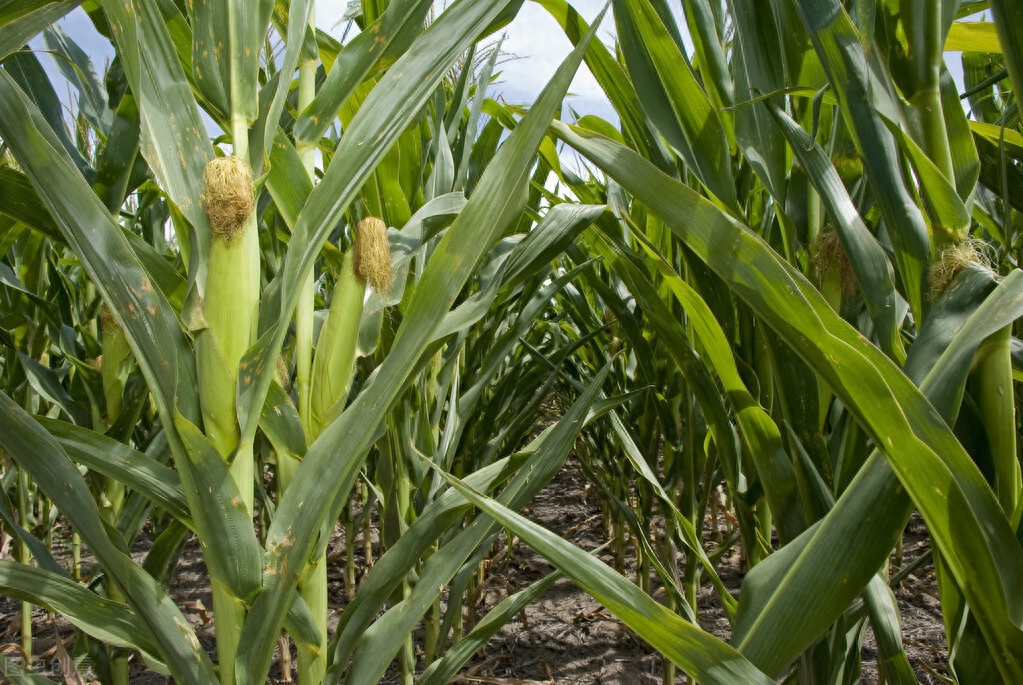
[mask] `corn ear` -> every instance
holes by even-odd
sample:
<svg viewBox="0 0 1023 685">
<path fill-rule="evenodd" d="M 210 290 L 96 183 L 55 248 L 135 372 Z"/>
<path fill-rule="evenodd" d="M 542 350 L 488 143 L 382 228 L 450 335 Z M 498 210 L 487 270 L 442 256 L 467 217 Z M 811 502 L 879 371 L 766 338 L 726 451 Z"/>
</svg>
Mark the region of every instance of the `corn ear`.
<svg viewBox="0 0 1023 685">
<path fill-rule="evenodd" d="M 342 412 L 352 381 L 359 329 L 364 303 L 367 283 L 378 289 L 389 289 L 391 284 L 391 261 L 385 226 L 381 219 L 370 217 L 360 222 L 353 246 L 345 255 L 342 269 L 334 289 L 329 312 L 320 334 L 313 364 L 311 384 L 311 423 L 314 436 Z"/>
<path fill-rule="evenodd" d="M 99 365 L 106 407 L 106 420 L 108 425 L 113 424 L 121 414 L 122 398 L 130 361 L 130 346 L 123 330 L 113 317 L 108 308 L 104 305 L 101 310 L 100 321 L 102 340 L 102 363 Z"/>
</svg>

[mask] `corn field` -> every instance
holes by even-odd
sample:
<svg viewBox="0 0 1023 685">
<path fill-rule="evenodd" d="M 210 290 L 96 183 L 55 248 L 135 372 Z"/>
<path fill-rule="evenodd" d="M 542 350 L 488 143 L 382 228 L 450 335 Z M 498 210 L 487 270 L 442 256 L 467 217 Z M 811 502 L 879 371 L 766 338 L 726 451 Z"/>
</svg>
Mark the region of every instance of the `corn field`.
<svg viewBox="0 0 1023 685">
<path fill-rule="evenodd" d="M 948 652 L 945 682 L 1023 684 L 1023 483 L 1018 452 L 1023 350 L 1023 127 L 1014 91 L 1023 85 L 1023 5 L 1016 0 L 682 0 L 611 0 L 611 35 L 563 0 L 536 0 L 576 46 L 531 104 L 495 97 L 502 33 L 524 0 L 363 0 L 349 5 L 347 38 L 317 28 L 315 0 L 11 0 L 0 3 L 0 593 L 20 605 L 20 645 L 0 652 L 0 673 L 14 683 L 54 683 L 33 657 L 33 606 L 58 615 L 76 629 L 71 664 L 86 658 L 98 683 L 120 685 L 146 669 L 184 683 L 266 683 L 278 644 L 294 645 L 297 683 L 451 682 L 492 636 L 549 587 L 553 576 L 512 595 L 485 618 L 467 610 L 496 550 L 514 538 L 529 546 L 663 657 L 663 683 L 858 683 L 865 628 L 875 637 L 880 683 L 916 683 L 894 597 L 906 524 L 916 515 L 926 526 Z M 522 511 L 572 459 L 600 498 L 613 565 L 531 521 Z M 216 650 L 205 650 L 169 590 L 187 541 L 197 538 L 212 590 Z M 78 7 L 114 47 L 114 60 L 98 66 L 56 23 Z M 575 116 L 564 96 L 585 63 L 618 117 Z M 711 587 L 731 626 L 727 641 L 700 628 L 697 592 Z M 326 578 L 332 564 L 344 566 L 346 602 L 335 628 Z M 726 589 L 717 565 L 728 551 L 740 553 L 745 574 L 737 594 Z M 75 91 L 71 109 L 41 65 L 51 58 Z M 355 538 L 373 531 L 379 545 L 361 565 L 356 564 Z M 325 554 L 336 533 L 346 540 L 342 561 Z M 48 54 L 27 48 L 41 34 Z"/>
</svg>

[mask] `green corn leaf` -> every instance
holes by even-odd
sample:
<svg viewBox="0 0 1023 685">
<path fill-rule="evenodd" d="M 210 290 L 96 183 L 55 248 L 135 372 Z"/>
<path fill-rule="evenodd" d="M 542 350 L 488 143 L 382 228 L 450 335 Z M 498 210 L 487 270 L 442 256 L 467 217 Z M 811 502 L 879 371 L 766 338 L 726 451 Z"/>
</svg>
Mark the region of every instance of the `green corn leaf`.
<svg viewBox="0 0 1023 685">
<path fill-rule="evenodd" d="M 94 281 L 103 288 L 108 306 L 132 341 L 132 349 L 143 368 L 160 409 L 167 409 L 175 396 L 187 412 L 198 407 L 194 383 L 177 384 L 179 369 L 184 378 L 194 378 L 194 370 L 190 369 L 191 355 L 176 316 L 160 291 L 154 288 L 150 277 L 134 255 L 123 233 L 53 138 L 52 132 L 14 83 L 4 73 L 0 75 L 3 108 L 0 112 L 0 132 L 22 164 L 27 176 Z"/>
<path fill-rule="evenodd" d="M 73 580 L 44 570 L 6 560 L 0 560 L 0 589 L 3 593 L 46 608 L 65 617 L 75 626 L 91 636 L 111 645 L 139 649 L 145 653 L 147 660 L 159 662 L 159 649 L 147 627 L 126 605 L 101 597 Z"/>
<path fill-rule="evenodd" d="M 728 143 L 724 128 L 712 103 L 697 81 L 688 63 L 655 11 L 648 3 L 635 0 L 616 0 L 614 6 L 620 44 L 624 52 L 630 75 L 642 106 L 659 131 L 678 152 L 711 193 L 730 211 L 739 212 L 732 175 Z"/>
<path fill-rule="evenodd" d="M 999 42 L 1003 49 L 1003 58 L 1013 86 L 1013 91 L 1017 93 L 1023 92 L 1023 6 L 1012 0 L 990 0 L 990 8 L 993 14 L 996 32 L 998 36 Z"/>
<path fill-rule="evenodd" d="M 471 505 L 454 490 L 448 489 L 427 506 L 404 534 L 375 563 L 360 584 L 358 590 L 339 620 L 336 636 L 330 647 L 333 665 L 329 671 L 327 682 L 337 682 L 360 636 L 371 624 L 409 570 L 444 532 L 463 517 Z M 537 447 L 533 447 L 479 469 L 465 478 L 475 487 L 488 492 L 518 471 L 529 456 L 535 453 Z M 455 561 L 456 570 L 463 562 Z"/>
<path fill-rule="evenodd" d="M 185 619 L 161 587 L 111 541 L 84 479 L 53 437 L 19 407 L 5 393 L 0 393 L 0 421 L 4 428 L 0 433 L 0 445 L 32 478 L 81 534 L 83 540 L 107 572 L 125 592 L 132 606 L 149 628 L 158 646 L 158 653 L 179 682 L 206 685 L 216 680 L 212 665 Z"/>
<path fill-rule="evenodd" d="M 445 652 L 444 657 L 434 662 L 423 672 L 418 681 L 422 685 L 443 685 L 450 682 L 461 668 L 474 655 L 496 634 L 518 614 L 550 588 L 555 582 L 564 577 L 562 573 L 555 571 L 518 592 L 508 597 L 491 610 L 464 638 L 453 645 Z"/>
<path fill-rule="evenodd" d="M 645 157 L 654 161 L 658 167 L 667 172 L 674 172 L 675 165 L 659 136 L 648 123 L 640 104 L 639 98 L 625 71 L 601 42 L 595 40 L 588 49 L 585 58 L 586 64 L 620 117 L 624 133 L 634 147 Z M 577 45 L 589 28 L 577 11 L 566 0 L 533 0 L 545 8 L 560 25 L 573 45 Z"/>
<path fill-rule="evenodd" d="M 10 4 L 18 6 L 18 16 L 0 24 L 0 60 L 4 60 L 13 52 L 22 48 L 35 36 L 81 4 L 83 0 L 70 0 L 34 2 L 29 5 L 16 0 Z M 21 12 L 27 9 L 27 13 Z"/>
<path fill-rule="evenodd" d="M 55 64 L 58 70 L 78 92 L 77 106 L 80 113 L 105 139 L 113 122 L 113 112 L 109 109 L 106 88 L 87 54 L 62 30 L 57 23 L 47 28 L 43 34 L 45 46 L 55 55 Z"/>
<path fill-rule="evenodd" d="M 16 685 L 55 685 L 54 681 L 33 673 L 19 664 L 10 660 L 4 655 L 0 654 L 0 674 L 10 679 L 10 682 Z"/>
<path fill-rule="evenodd" d="M 840 240 L 854 272 L 869 313 L 874 323 L 882 349 L 899 364 L 905 360 L 905 352 L 901 337 L 900 309 L 894 283 L 894 272 L 883 249 L 861 219 L 855 205 L 827 154 L 799 125 L 778 108 L 766 103 L 777 124 L 789 140 L 793 151 L 805 168 L 837 229 Z"/>
<path fill-rule="evenodd" d="M 737 100 L 743 102 L 760 93 L 777 93 L 785 87 L 785 67 L 783 38 L 776 20 L 774 9 L 777 3 L 752 0 L 729 0 L 736 21 L 735 28 L 738 46 L 732 59 Z M 735 110 L 735 139 L 774 199 L 783 205 L 786 194 L 786 153 L 784 139 L 770 121 L 770 117 L 759 107 L 746 105 Z M 780 107 L 784 104 L 782 96 L 774 95 L 768 100 Z"/>
<path fill-rule="evenodd" d="M 995 22 L 967 21 L 965 22 L 955 22 L 951 25 L 944 44 L 944 51 L 963 51 L 989 53 L 1001 53 L 1002 50 Z"/>
<path fill-rule="evenodd" d="M 39 417 L 38 422 L 56 438 L 71 459 L 105 476 L 123 483 L 133 490 L 140 492 L 190 528 L 194 529 L 178 475 L 170 468 L 120 442 L 93 431 L 87 430 L 62 421 Z"/>
<path fill-rule="evenodd" d="M 952 184 L 931 161 L 923 149 L 894 122 L 882 115 L 882 120 L 891 132 L 907 157 L 912 163 L 920 183 L 921 189 L 928 202 L 924 205 L 930 216 L 933 230 L 940 234 L 941 240 L 936 242 L 960 242 L 968 235 L 971 224 L 971 215 Z"/>
<path fill-rule="evenodd" d="M 109 134 L 97 167 L 97 174 L 94 189 L 112 214 L 118 213 L 128 193 L 134 189 L 130 185 L 134 173 L 139 147 L 140 121 L 136 102 L 129 92 L 121 96 L 111 123 Z"/>
<path fill-rule="evenodd" d="M 753 234 L 687 188 L 660 173 L 629 150 L 600 137 L 555 122 L 555 133 L 615 178 L 670 226 L 672 232 L 707 263 L 826 381 L 877 444 L 884 447 L 887 460 L 922 513 L 943 553 L 954 562 L 952 570 L 984 628 L 985 637 L 1000 647 L 991 651 L 1005 655 L 1000 665 L 1007 677 L 1022 668 L 1017 653 L 1023 656 L 1023 641 L 1017 642 L 1023 606 L 1018 606 L 1023 578 L 1023 554 L 1003 513 L 979 471 L 932 406 L 897 368 L 834 313 L 817 291 Z M 728 246 L 728 250 L 711 249 L 711 244 Z"/>
<path fill-rule="evenodd" d="M 191 44 L 190 48 L 192 76 L 197 91 L 220 111 L 226 113 L 230 111 L 224 72 L 229 61 L 226 48 L 226 42 L 222 34 L 228 23 L 226 3 L 213 0 L 200 0 L 200 2 L 190 2 L 185 5 L 188 13 L 188 22 L 191 27 Z"/>
<path fill-rule="evenodd" d="M 764 481 L 767 497 L 782 541 L 791 540 L 806 528 L 807 522 L 801 510 L 792 475 L 789 458 L 782 448 L 780 433 L 776 424 L 751 395 L 740 375 L 725 334 L 710 308 L 697 292 L 676 273 L 645 237 L 637 233 L 637 237 L 656 264 L 676 300 L 681 304 L 702 345 L 707 361 L 720 380 L 759 474 Z M 651 320 L 670 340 L 684 334 L 679 323 L 667 315 Z"/>
<path fill-rule="evenodd" d="M 954 171 L 955 188 L 959 196 L 968 206 L 979 179 L 980 167 L 979 154 L 974 141 L 969 119 L 962 105 L 957 86 L 949 70 L 943 67 L 940 78 L 941 101 L 944 114 L 945 125 Z"/>
<path fill-rule="evenodd" d="M 284 57 L 278 76 L 277 87 L 274 92 L 272 102 L 265 115 L 261 115 L 254 130 L 254 143 L 250 151 L 250 157 L 256 168 L 260 166 L 265 152 L 271 148 L 278 131 L 276 124 L 279 120 L 285 106 L 291 83 L 291 76 L 298 66 L 303 49 L 304 40 L 309 28 L 310 13 L 314 10 L 315 4 L 312 0 L 298 0 L 289 4 L 288 11 L 288 22 Z M 258 135 L 262 128 L 262 136 Z"/>
<path fill-rule="evenodd" d="M 536 227 L 517 245 L 508 259 L 503 288 L 513 288 L 534 274 L 541 266 L 550 262 L 570 244 L 607 209 L 602 205 L 583 205 L 571 203 L 563 203 L 554 206 L 547 212 Z"/>
<path fill-rule="evenodd" d="M 491 162 L 472 197 L 433 252 L 386 360 L 378 369 L 374 380 L 311 447 L 281 503 L 268 535 L 264 592 L 257 600 L 246 623 L 237 671 L 261 681 L 269 665 L 269 649 L 294 589 L 295 576 L 282 576 L 283 571 L 295 567 L 291 559 L 306 560 L 321 522 L 347 493 L 341 486 L 350 487 L 370 444 L 371 432 L 407 382 L 433 332 L 453 302 L 456 295 L 498 235 L 519 215 L 535 152 L 583 54 L 577 49 L 560 69 L 550 85 Z M 394 67 L 396 72 L 410 77 L 419 97 L 426 98 L 431 82 L 415 72 L 420 63 L 439 79 L 443 59 L 454 60 L 461 51 L 446 45 L 450 39 L 433 44 L 439 36 L 476 35 L 503 9 L 503 3 L 456 3 L 438 18 L 401 60 L 410 62 L 407 68 Z M 289 258 L 295 253 L 296 238 L 302 246 L 322 209 L 337 212 L 346 204 L 346 194 L 359 186 L 338 195 L 337 182 L 351 183 L 348 177 L 372 152 L 358 149 L 365 132 L 360 121 L 375 111 L 377 98 L 386 98 L 399 108 L 417 100 L 393 85 L 386 94 L 375 88 L 344 136 L 341 145 L 352 140 L 354 158 L 344 157 L 349 164 L 338 178 L 330 173 L 340 167 L 332 165 L 311 196 L 294 230 Z M 302 503 L 320 502 L 319 515 L 297 509 Z M 303 269 L 291 272 L 293 262 L 287 259 L 283 268 L 289 277 L 300 276 Z M 343 465 L 335 463 L 335 455 L 344 454 L 349 461 Z M 443 32 L 451 25 L 465 24 L 460 31 Z M 328 468 L 334 478 L 322 477 Z M 354 425 L 362 426 L 357 433 L 349 429 Z"/>
<path fill-rule="evenodd" d="M 554 534 L 468 487 L 454 476 L 438 471 L 450 484 L 478 507 L 517 535 L 629 626 L 634 631 L 689 675 L 701 682 L 733 685 L 737 683 L 770 683 L 775 682 L 758 670 L 733 648 L 657 603 L 636 586 L 593 557 Z"/>
<path fill-rule="evenodd" d="M 700 66 L 701 77 L 710 96 L 718 108 L 729 107 L 734 103 L 734 86 L 725 56 L 725 50 L 715 14 L 708 0 L 695 0 L 683 5 L 690 36 L 694 42 L 695 59 Z"/>
<path fill-rule="evenodd" d="M 492 520 L 476 518 L 473 523 L 432 556 L 423 569 L 412 594 L 389 610 L 370 625 L 356 631 L 346 625 L 347 632 L 339 638 L 334 654 L 335 664 L 344 664 L 350 654 L 353 660 L 345 682 L 349 685 L 371 684 L 379 681 L 410 630 L 439 596 L 442 588 L 497 529 Z M 585 392 L 578 397 L 553 430 L 545 434 L 535 451 L 502 491 L 499 500 L 515 510 L 523 507 L 553 478 L 563 465 L 591 407 L 602 382 L 610 369 L 609 365 L 604 367 Z"/>
<path fill-rule="evenodd" d="M 17 170 L 7 166 L 0 168 L 0 210 L 5 215 L 23 223 L 58 243 L 64 244 L 63 236 L 26 176 Z"/>
<path fill-rule="evenodd" d="M 140 107 L 141 134 L 140 150 L 162 189 L 190 223 L 196 235 L 190 246 L 196 253 L 190 256 L 201 265 L 196 277 L 201 295 L 205 286 L 205 268 L 210 235 L 208 218 L 200 203 L 203 170 L 213 155 L 212 147 L 168 27 L 153 0 L 134 0 L 130 4 L 118 0 L 103 0 L 102 5 L 110 26 L 127 81 L 136 100 L 147 104 Z"/>
<path fill-rule="evenodd" d="M 894 141 L 874 109 L 872 93 L 881 89 L 870 84 L 870 75 L 859 34 L 839 0 L 819 2 L 795 0 L 795 6 L 827 74 L 846 123 L 854 138 L 894 247 L 898 271 L 915 319 L 922 324 L 927 286 L 926 279 L 930 256 L 930 239 L 921 211 L 908 191 L 902 177 Z"/>
<path fill-rule="evenodd" d="M 4 494 L 0 496 L 0 517 L 22 542 L 26 545 L 37 565 L 44 570 L 60 576 L 67 576 L 66 570 L 53 558 L 48 547 L 40 540 L 20 525 L 15 517 L 7 500 L 7 496 Z"/>
<path fill-rule="evenodd" d="M 880 655 L 879 666 L 886 680 L 894 685 L 913 685 L 918 682 L 916 675 L 903 648 L 899 609 L 894 594 L 879 573 L 873 577 L 864 593 L 864 597 Z"/>
<path fill-rule="evenodd" d="M 91 417 L 87 409 L 73 400 L 63 386 L 60 379 L 54 370 L 43 365 L 19 351 L 18 356 L 27 377 L 33 388 L 37 393 L 48 401 L 58 406 L 78 425 L 87 427 L 91 422 Z"/>
<path fill-rule="evenodd" d="M 887 557 L 912 510 L 912 502 L 900 492 L 901 486 L 876 451 L 822 523 L 756 567 L 744 583 L 739 616 L 733 639 L 740 650 L 769 673 L 779 669 L 792 659 L 839 615 Z M 930 371 L 923 385 L 929 396 L 950 420 L 955 416 L 974 352 L 986 336 L 1005 315 L 990 316 L 1005 305 L 1005 299 L 986 298 L 992 287 L 990 276 L 981 274 L 962 284 L 936 307 L 926 329 L 922 331 L 907 360 L 907 370 L 918 380 Z M 826 592 L 824 588 L 843 587 L 842 593 Z M 826 594 L 829 601 L 817 601 Z"/>
<path fill-rule="evenodd" d="M 295 135 L 298 145 L 315 145 L 334 120 L 344 101 L 368 78 L 379 75 L 389 64 L 381 61 L 388 52 L 402 54 L 422 30 L 424 21 L 432 3 L 425 0 L 395 0 L 388 4 L 386 11 L 357 36 L 340 52 L 325 81 L 313 101 L 299 116 L 295 124 Z"/>
<path fill-rule="evenodd" d="M 76 166 L 84 175 L 91 173 L 88 164 L 69 135 L 63 117 L 63 109 L 59 99 L 39 61 L 33 53 L 21 52 L 9 56 L 4 62 L 5 71 L 21 89 L 38 110 L 42 118 L 46 122 L 51 133 L 61 144 Z"/>
<path fill-rule="evenodd" d="M 294 227 L 289 249 L 278 276 L 264 292 L 260 323 L 260 338 L 244 357 L 238 380 L 238 407 L 243 443 L 253 438 L 273 368 L 266 360 L 277 358 L 306 273 L 338 219 L 387 151 L 417 114 L 449 67 L 509 0 L 492 0 L 467 6 L 454 6 L 439 16 L 396 64 L 395 75 L 385 86 L 375 88 L 347 128 L 334 155 L 345 163 L 329 165 L 321 182 L 310 195 Z"/>
</svg>

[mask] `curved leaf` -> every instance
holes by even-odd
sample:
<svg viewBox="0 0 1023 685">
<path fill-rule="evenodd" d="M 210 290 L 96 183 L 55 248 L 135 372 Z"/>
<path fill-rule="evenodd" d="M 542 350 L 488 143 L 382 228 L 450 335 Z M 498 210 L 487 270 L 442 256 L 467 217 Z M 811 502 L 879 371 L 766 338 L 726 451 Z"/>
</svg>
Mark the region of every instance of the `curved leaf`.
<svg viewBox="0 0 1023 685">
<path fill-rule="evenodd" d="M 827 382 L 876 443 L 884 447 L 886 458 L 922 514 L 980 622 L 994 653 L 1004 655 L 1000 665 L 1009 680 L 1023 679 L 1023 553 L 988 484 L 949 428 L 920 391 L 887 358 L 838 317 L 806 279 L 775 254 L 760 238 L 685 186 L 665 176 L 633 152 L 599 136 L 555 122 L 555 133 L 594 162 L 650 208 L 704 261 Z M 1023 272 L 1013 272 L 1013 283 L 1023 278 Z"/>
</svg>

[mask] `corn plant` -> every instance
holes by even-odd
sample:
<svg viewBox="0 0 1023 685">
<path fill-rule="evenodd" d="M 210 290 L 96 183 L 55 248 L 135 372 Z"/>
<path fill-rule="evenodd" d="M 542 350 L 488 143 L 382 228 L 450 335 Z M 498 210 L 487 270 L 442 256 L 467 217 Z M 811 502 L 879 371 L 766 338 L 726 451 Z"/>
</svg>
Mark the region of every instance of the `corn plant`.
<svg viewBox="0 0 1023 685">
<path fill-rule="evenodd" d="M 127 683 L 130 651 L 181 683 L 264 683 L 282 630 L 297 646 L 300 683 L 378 683 L 396 657 L 402 681 L 448 682 L 489 637 L 557 577 L 544 578 L 479 619 L 470 609 L 484 559 L 503 529 L 519 536 L 664 655 L 666 683 L 678 668 L 699 683 L 856 682 L 863 625 L 874 628 L 885 682 L 916 681 L 903 647 L 887 563 L 913 510 L 919 510 L 931 537 L 953 677 L 960 682 L 1022 682 L 1020 500 L 1014 377 L 1019 375 L 1019 119 L 1013 94 L 1021 85 L 1020 14 L 1014 2 L 690 1 L 678 16 L 662 0 L 613 0 L 613 51 L 565 0 L 538 0 L 577 46 L 534 104 L 520 108 L 486 97 L 496 62 L 485 41 L 518 12 L 521 0 L 458 1 L 440 11 L 424 0 L 361 1 L 357 36 L 345 43 L 315 28 L 313 1 L 81 2 L 117 53 L 105 81 L 53 23 L 79 2 L 31 2 L 0 10 L 0 131 L 3 229 L 3 498 L 5 527 L 21 540 L 18 561 L 0 561 L 3 592 L 59 612 L 85 634 L 101 681 Z M 561 468 L 572 447 L 605 501 L 620 565 L 618 571 L 517 514 Z M 327 629 L 326 547 L 358 481 L 380 501 L 382 554 L 360 580 L 333 636 Z M 198 537 L 213 587 L 217 650 L 212 660 L 163 585 L 188 535 Z M 41 543 L 51 502 L 102 568 L 103 586 L 82 587 Z M 618 126 L 590 117 L 565 122 L 560 100 L 584 60 L 620 117 Z M 78 133 L 66 128 L 54 90 L 23 45 L 41 30 L 79 94 Z M 697 627 L 696 589 L 708 579 L 733 626 L 727 642 Z M 721 487 L 737 529 L 708 552 L 700 536 Z M 737 600 L 724 588 L 714 561 L 737 544 L 749 571 Z M 944 46 L 966 45 L 967 115 L 944 62 Z M 155 543 L 141 566 L 125 553 L 148 519 Z M 563 416 L 536 437 L 531 428 L 553 399 Z M 554 138 L 586 159 L 583 171 L 559 161 Z M 636 552 L 637 582 L 623 577 L 626 531 Z M 994 20 L 975 27 L 956 19 L 989 8 Z M 424 663 L 418 663 L 410 636 L 424 622 Z M 12 678 L 36 681 L 21 665 L 3 661 Z M 666 589 L 664 603 L 652 599 L 652 576 Z"/>
</svg>

